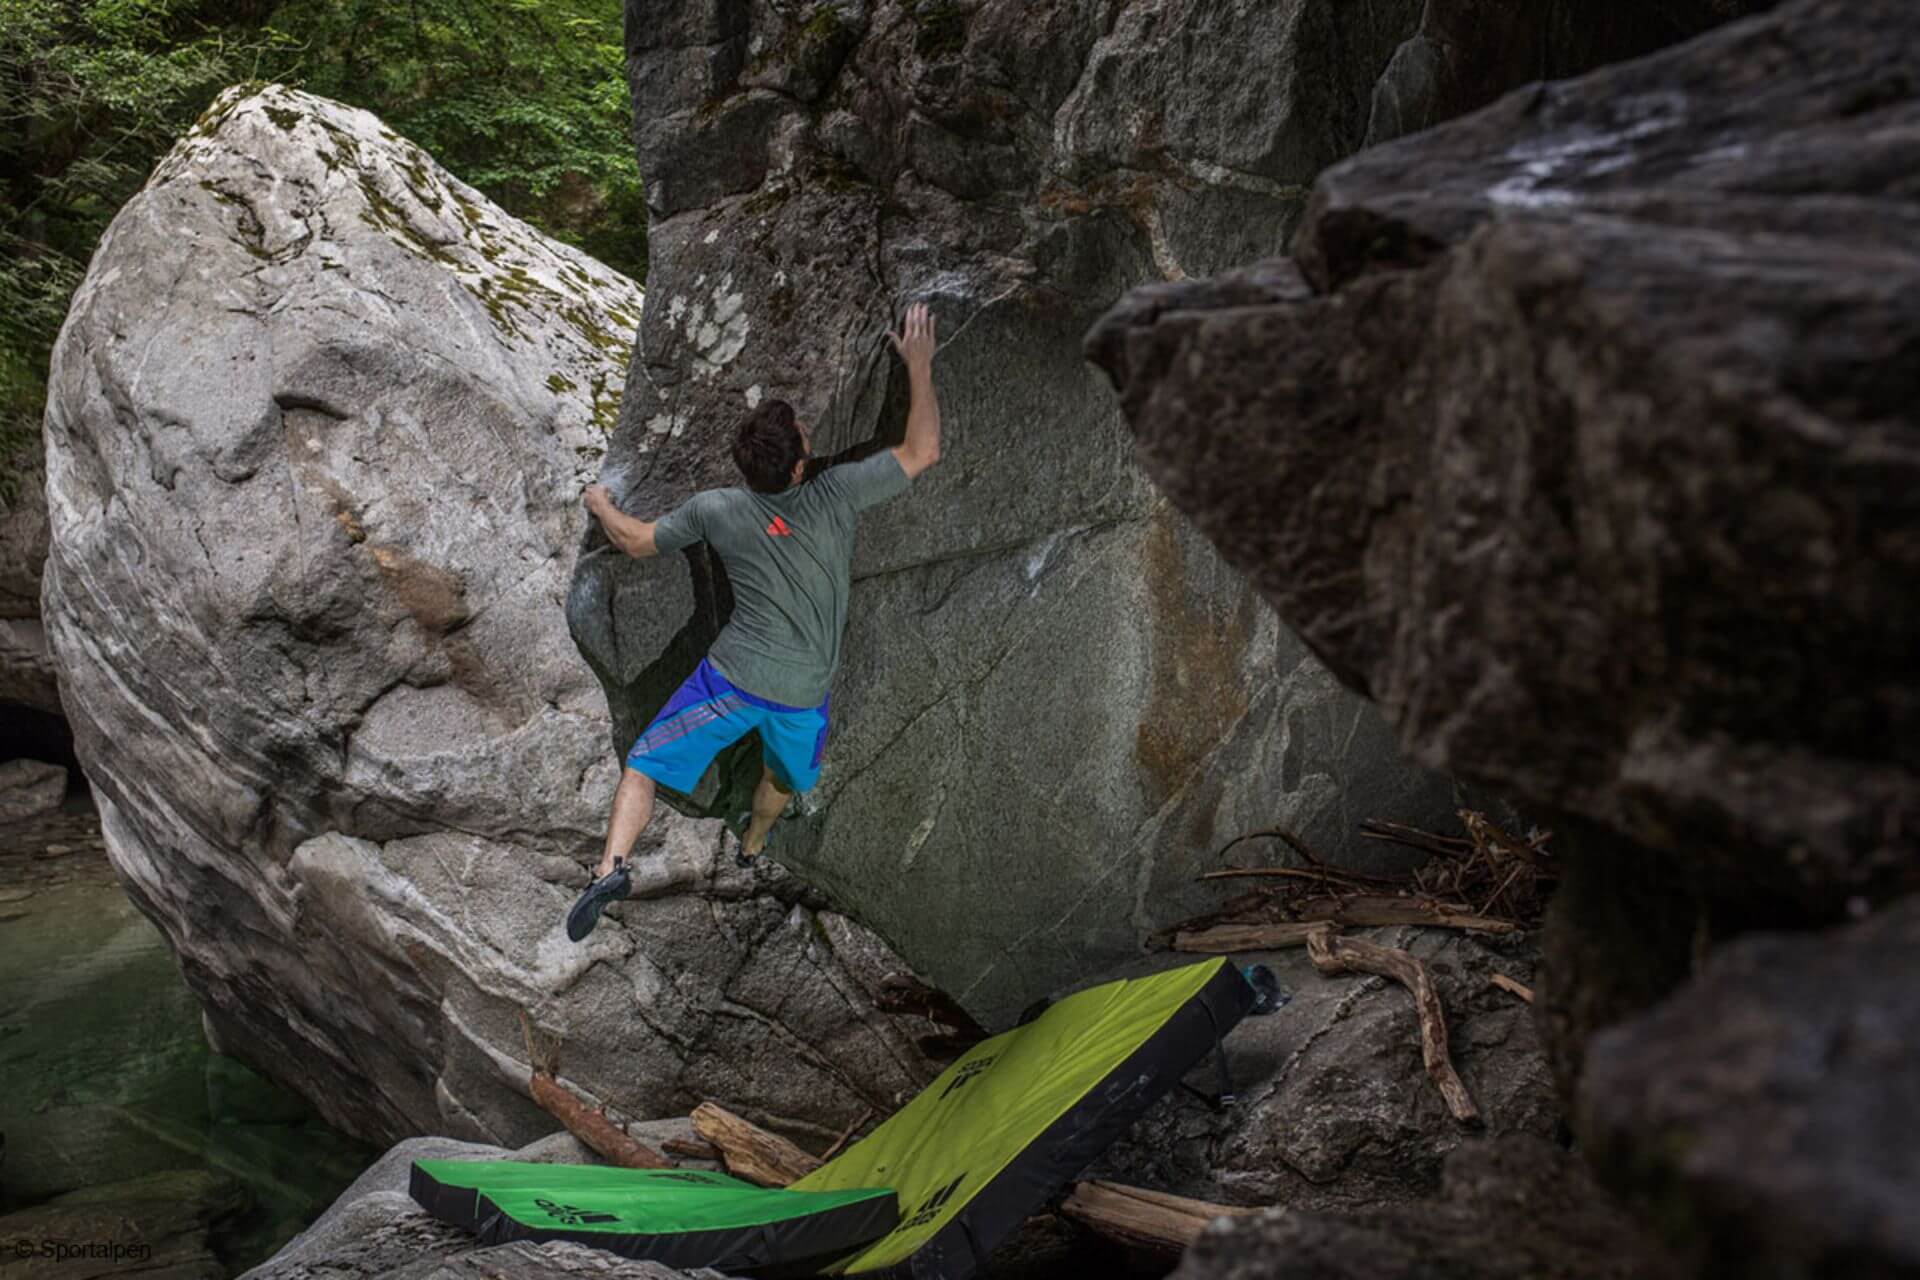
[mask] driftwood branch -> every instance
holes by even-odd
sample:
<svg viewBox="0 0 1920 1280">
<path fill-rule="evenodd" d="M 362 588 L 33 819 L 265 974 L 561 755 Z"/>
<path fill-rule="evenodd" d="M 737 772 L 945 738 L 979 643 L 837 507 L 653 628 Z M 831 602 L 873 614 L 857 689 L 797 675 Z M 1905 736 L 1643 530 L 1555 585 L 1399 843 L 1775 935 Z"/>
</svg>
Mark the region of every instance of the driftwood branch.
<svg viewBox="0 0 1920 1280">
<path fill-rule="evenodd" d="M 1060 1209 L 1062 1215 L 1122 1244 L 1175 1257 L 1188 1247 L 1210 1220 L 1225 1215 L 1248 1215 L 1260 1210 L 1223 1205 L 1105 1181 L 1075 1182 Z"/>
<path fill-rule="evenodd" d="M 1331 926 L 1324 926 L 1307 938 L 1307 949 L 1312 962 L 1321 973 L 1331 975 L 1352 972 L 1376 974 L 1397 980 L 1412 993 L 1417 1011 L 1425 1066 L 1455 1119 L 1463 1123 L 1478 1121 L 1478 1112 L 1471 1095 L 1451 1064 L 1444 1008 L 1423 963 L 1408 952 L 1355 939 L 1336 937 Z"/>
<path fill-rule="evenodd" d="M 719 1150 L 722 1161 L 730 1173 L 763 1186 L 783 1187 L 820 1167 L 822 1162 L 786 1139 L 765 1130 L 711 1102 L 704 1102 L 690 1114 L 697 1135 Z"/>
<path fill-rule="evenodd" d="M 559 1041 L 536 1047 L 528 1017 L 522 1009 L 520 1019 L 531 1069 L 528 1092 L 534 1101 L 560 1121 L 569 1132 L 609 1162 L 620 1167 L 650 1169 L 676 1167 L 670 1159 L 628 1135 L 607 1116 L 603 1108 L 591 1107 L 556 1079 L 559 1051 Z"/>
<path fill-rule="evenodd" d="M 590 1107 L 570 1090 L 545 1072 L 536 1070 L 531 1075 L 529 1087 L 533 1100 L 550 1113 L 582 1142 L 612 1164 L 625 1168 L 656 1169 L 676 1167 L 671 1160 L 621 1130 L 601 1109 Z"/>
<path fill-rule="evenodd" d="M 1171 946 L 1174 951 L 1216 955 L 1304 946 L 1309 934 L 1326 926 L 1319 922 L 1280 922 L 1265 924 L 1223 924 L 1195 930 L 1182 930 L 1175 934 Z"/>
<path fill-rule="evenodd" d="M 1296 912 L 1301 919 L 1357 927 L 1412 925 L 1460 929 L 1497 934 L 1513 933 L 1517 927 L 1512 921 L 1464 910 L 1446 902 L 1414 897 L 1387 895 L 1358 895 L 1314 898 L 1297 903 Z"/>
<path fill-rule="evenodd" d="M 1314 899 L 1300 905 L 1302 920 L 1259 923 L 1225 923 L 1197 929 L 1183 929 L 1176 932 L 1170 946 L 1175 951 L 1205 954 L 1222 954 L 1281 949 L 1306 945 L 1309 934 L 1330 924 L 1357 927 L 1419 925 L 1500 934 L 1510 933 L 1517 927 L 1510 921 L 1454 910 L 1446 904 L 1386 896 Z"/>
<path fill-rule="evenodd" d="M 662 1150 L 668 1154 L 719 1163 L 721 1159 L 721 1153 L 717 1148 L 699 1138 L 676 1138 L 668 1139 L 662 1143 Z"/>
</svg>

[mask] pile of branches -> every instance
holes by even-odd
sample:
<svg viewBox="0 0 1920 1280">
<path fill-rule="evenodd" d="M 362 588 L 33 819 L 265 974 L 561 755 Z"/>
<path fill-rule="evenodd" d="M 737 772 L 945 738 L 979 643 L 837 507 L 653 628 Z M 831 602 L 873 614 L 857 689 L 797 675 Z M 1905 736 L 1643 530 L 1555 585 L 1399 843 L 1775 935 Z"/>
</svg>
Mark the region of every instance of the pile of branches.
<svg viewBox="0 0 1920 1280">
<path fill-rule="evenodd" d="M 1425 925 L 1500 935 L 1538 927 L 1558 872 L 1547 845 L 1552 832 L 1532 831 L 1524 838 L 1513 835 L 1478 811 L 1459 810 L 1465 836 L 1442 835 L 1391 822 L 1368 820 L 1359 827 L 1364 836 L 1428 853 L 1428 860 L 1402 873 L 1363 873 L 1331 865 L 1294 833 L 1278 827 L 1243 834 L 1217 851 L 1216 859 L 1243 842 L 1266 838 L 1281 841 L 1297 858 L 1296 865 L 1223 868 L 1203 875 L 1202 880 L 1256 880 L 1258 886 L 1226 903 L 1220 911 L 1196 917 L 1158 935 L 1157 941 L 1178 950 L 1215 952 L 1301 944 L 1317 925 Z"/>
</svg>

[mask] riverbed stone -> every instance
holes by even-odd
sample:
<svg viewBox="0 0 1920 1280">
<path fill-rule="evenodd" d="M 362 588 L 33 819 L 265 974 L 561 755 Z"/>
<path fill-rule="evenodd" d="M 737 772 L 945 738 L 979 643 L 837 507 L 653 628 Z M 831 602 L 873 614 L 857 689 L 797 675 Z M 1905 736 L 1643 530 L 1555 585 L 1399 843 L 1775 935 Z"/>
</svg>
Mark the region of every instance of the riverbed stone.
<svg viewBox="0 0 1920 1280">
<path fill-rule="evenodd" d="M 68 786 L 68 770 L 56 764 L 28 759 L 14 759 L 0 763 L 0 822 L 17 822 L 52 812 L 61 804 Z"/>
</svg>

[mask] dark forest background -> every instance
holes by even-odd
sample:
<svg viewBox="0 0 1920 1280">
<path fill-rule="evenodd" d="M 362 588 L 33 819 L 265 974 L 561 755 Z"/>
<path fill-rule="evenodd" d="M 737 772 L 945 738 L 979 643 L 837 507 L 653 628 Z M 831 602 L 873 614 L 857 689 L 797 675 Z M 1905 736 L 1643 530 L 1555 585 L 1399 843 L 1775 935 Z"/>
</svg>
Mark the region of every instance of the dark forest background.
<svg viewBox="0 0 1920 1280">
<path fill-rule="evenodd" d="M 221 89 L 235 83 L 278 81 L 370 110 L 509 211 L 637 280 L 646 272 L 645 209 L 631 142 L 618 0 L 0 0 L 0 507 L 37 451 L 48 357 L 71 296 L 106 225 Z"/>
</svg>

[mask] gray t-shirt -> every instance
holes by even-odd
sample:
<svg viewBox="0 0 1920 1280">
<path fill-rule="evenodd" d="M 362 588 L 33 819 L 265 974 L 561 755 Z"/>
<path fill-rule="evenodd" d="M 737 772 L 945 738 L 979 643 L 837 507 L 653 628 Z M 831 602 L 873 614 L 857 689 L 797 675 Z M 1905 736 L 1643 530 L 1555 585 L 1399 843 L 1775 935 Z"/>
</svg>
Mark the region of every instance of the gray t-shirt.
<svg viewBox="0 0 1920 1280">
<path fill-rule="evenodd" d="M 707 658 L 731 683 L 751 694 L 788 705 L 814 707 L 825 697 L 837 666 L 845 620 L 857 513 L 906 490 L 911 479 L 889 449 L 859 461 L 830 467 L 808 481 L 773 495 L 738 486 L 696 493 L 655 524 L 655 549 L 666 554 L 703 540 L 721 557 L 734 595 L 734 609 Z"/>
</svg>

